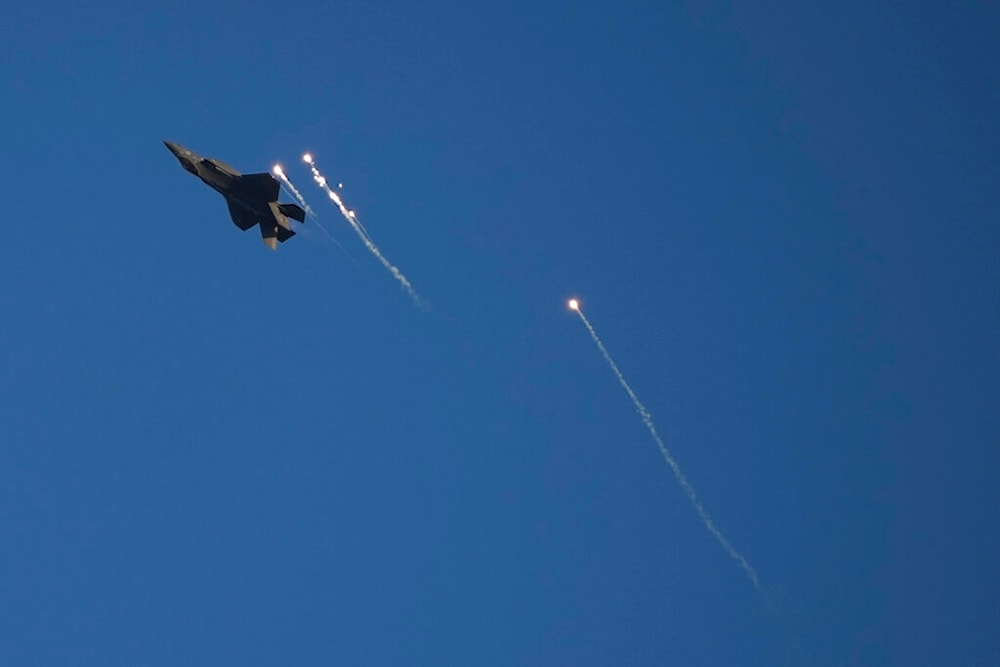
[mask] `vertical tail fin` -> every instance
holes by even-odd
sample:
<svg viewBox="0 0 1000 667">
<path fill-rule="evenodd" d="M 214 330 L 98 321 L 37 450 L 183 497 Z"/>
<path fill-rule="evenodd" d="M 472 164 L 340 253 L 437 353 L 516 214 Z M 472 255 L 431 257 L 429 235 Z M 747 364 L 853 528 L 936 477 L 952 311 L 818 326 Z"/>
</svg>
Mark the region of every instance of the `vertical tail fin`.
<svg viewBox="0 0 1000 667">
<path fill-rule="evenodd" d="M 276 250 L 279 239 L 279 227 L 273 223 L 266 222 L 262 219 L 259 224 L 261 234 L 264 244 L 272 250 Z"/>
</svg>

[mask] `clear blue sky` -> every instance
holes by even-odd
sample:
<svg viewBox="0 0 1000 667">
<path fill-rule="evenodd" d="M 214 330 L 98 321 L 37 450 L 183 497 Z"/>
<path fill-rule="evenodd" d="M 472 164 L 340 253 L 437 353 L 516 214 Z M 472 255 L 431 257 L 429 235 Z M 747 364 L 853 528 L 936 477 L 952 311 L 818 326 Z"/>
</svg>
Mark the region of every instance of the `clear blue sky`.
<svg viewBox="0 0 1000 667">
<path fill-rule="evenodd" d="M 695 2 L 291 2 L 277 3 L 27 3 L 5 13 L 0 35 L 6 228 L 0 270 L 0 663 L 7 665 L 663 665 L 984 665 L 1000 661 L 1000 351 L 1000 68 L 1000 11 L 990 3 L 761 3 Z M 320 216 L 275 253 L 230 223 L 222 199 L 185 172 L 160 143 L 166 138 L 254 173 L 279 161 Z M 760 595 L 699 521 L 627 397 L 565 300 L 576 295 L 722 531 L 760 574 Z M 310 149 L 383 250 L 431 305 L 416 309 L 312 183 L 298 156 Z M 346 252 L 315 228 L 323 224 Z"/>
</svg>

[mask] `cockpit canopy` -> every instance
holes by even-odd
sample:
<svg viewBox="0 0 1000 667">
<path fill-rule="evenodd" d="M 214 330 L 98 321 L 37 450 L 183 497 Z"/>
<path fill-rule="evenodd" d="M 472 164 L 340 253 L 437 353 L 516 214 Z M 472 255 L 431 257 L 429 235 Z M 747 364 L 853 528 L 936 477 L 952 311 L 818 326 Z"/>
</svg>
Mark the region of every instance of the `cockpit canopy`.
<svg viewBox="0 0 1000 667">
<path fill-rule="evenodd" d="M 207 158 L 205 161 L 209 166 L 219 171 L 235 176 L 239 175 L 239 172 L 231 166 L 215 158 Z"/>
</svg>

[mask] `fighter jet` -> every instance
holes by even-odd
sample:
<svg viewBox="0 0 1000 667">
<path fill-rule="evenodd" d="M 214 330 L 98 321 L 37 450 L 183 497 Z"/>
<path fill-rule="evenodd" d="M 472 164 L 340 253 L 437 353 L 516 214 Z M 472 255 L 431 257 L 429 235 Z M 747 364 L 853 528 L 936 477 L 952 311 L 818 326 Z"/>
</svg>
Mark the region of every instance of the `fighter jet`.
<svg viewBox="0 0 1000 667">
<path fill-rule="evenodd" d="M 280 184 L 270 173 L 242 174 L 230 166 L 214 158 L 205 158 L 176 143 L 163 141 L 167 148 L 177 157 L 184 169 L 199 177 L 203 182 L 221 194 L 226 200 L 231 218 L 237 227 L 245 231 L 258 224 L 265 244 L 274 251 L 278 242 L 283 242 L 295 235 L 287 218 L 304 222 L 305 214 L 302 208 L 294 204 L 278 203 Z"/>
</svg>

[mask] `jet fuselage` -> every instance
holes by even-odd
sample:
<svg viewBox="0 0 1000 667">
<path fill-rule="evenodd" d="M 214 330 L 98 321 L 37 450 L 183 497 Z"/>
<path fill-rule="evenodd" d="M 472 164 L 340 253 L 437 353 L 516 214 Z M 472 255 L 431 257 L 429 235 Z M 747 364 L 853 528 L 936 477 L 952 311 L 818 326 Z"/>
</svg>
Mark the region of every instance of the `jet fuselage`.
<svg viewBox="0 0 1000 667">
<path fill-rule="evenodd" d="M 264 243 L 274 250 L 278 242 L 283 242 L 295 234 L 288 221 L 289 217 L 304 223 L 304 212 L 295 204 L 278 204 L 279 184 L 274 177 L 266 173 L 244 175 L 229 165 L 215 158 L 205 158 L 178 144 L 165 141 L 165 145 L 177 158 L 184 169 L 193 174 L 225 198 L 234 224 L 245 230 L 259 223 Z"/>
</svg>

